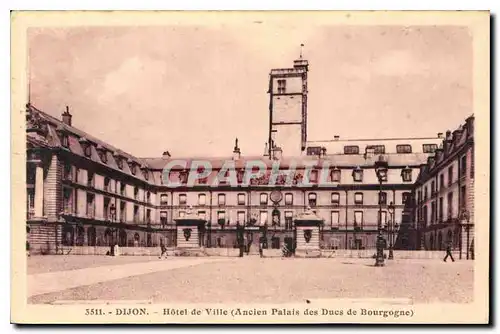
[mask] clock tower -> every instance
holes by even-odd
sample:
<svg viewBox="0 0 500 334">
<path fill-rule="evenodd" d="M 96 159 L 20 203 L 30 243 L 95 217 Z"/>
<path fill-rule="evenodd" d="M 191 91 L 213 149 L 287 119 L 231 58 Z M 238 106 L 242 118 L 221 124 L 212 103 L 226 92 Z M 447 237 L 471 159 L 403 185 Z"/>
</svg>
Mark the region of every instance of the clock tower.
<svg viewBox="0 0 500 334">
<path fill-rule="evenodd" d="M 275 149 L 281 149 L 284 155 L 289 156 L 297 156 L 302 154 L 306 147 L 307 135 L 307 83 L 308 61 L 302 58 L 302 51 L 300 58 L 294 61 L 294 68 L 286 68 L 272 69 L 269 76 L 269 88 L 268 92 L 270 96 L 269 105 L 270 120 L 268 144 L 268 153 L 271 158 Z"/>
</svg>

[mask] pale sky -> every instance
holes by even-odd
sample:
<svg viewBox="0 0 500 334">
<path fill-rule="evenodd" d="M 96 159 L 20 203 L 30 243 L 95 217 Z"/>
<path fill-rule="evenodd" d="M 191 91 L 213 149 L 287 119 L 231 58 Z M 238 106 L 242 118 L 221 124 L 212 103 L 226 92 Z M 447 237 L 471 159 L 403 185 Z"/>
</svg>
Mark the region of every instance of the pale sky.
<svg viewBox="0 0 500 334">
<path fill-rule="evenodd" d="M 141 27 L 40 29 L 30 31 L 30 51 L 31 103 L 40 109 L 59 118 L 67 104 L 73 116 L 73 125 L 137 157 L 159 157 L 167 149 L 174 156 L 231 156 L 235 137 L 239 137 L 239 145 L 243 155 L 262 155 L 268 134 L 268 75 L 271 68 L 291 67 L 299 55 L 301 42 L 305 44 L 304 57 L 310 62 L 308 108 L 308 140 L 324 140 L 339 135 L 343 138 L 363 138 L 429 136 L 457 128 L 472 112 L 472 39 L 466 27 L 398 26 L 306 26 L 263 22 L 237 25 Z"/>
</svg>

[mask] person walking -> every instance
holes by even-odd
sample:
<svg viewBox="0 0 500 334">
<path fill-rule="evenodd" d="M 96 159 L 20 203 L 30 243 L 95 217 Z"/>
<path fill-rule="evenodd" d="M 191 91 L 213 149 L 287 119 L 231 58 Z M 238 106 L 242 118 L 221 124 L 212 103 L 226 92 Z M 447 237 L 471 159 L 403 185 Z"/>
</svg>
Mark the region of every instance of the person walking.
<svg viewBox="0 0 500 334">
<path fill-rule="evenodd" d="M 448 257 L 450 257 L 452 261 L 452 262 L 456 262 L 455 261 L 452 255 L 452 242 L 450 241 L 448 241 L 446 248 L 446 255 L 443 260 L 445 262 L 446 262 Z"/>
<path fill-rule="evenodd" d="M 259 252 L 261 259 L 263 256 L 264 240 L 264 238 L 262 237 L 260 237 L 259 244 Z"/>
<path fill-rule="evenodd" d="M 161 251 L 161 253 L 159 257 L 161 259 L 165 254 L 165 260 L 167 257 L 167 248 L 165 244 L 161 243 L 160 245 Z"/>
</svg>

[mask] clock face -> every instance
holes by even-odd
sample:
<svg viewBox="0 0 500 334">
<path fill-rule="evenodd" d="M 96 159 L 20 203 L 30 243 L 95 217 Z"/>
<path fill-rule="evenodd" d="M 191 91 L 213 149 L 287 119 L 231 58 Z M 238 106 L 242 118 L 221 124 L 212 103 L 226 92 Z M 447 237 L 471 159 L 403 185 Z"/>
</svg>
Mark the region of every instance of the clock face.
<svg viewBox="0 0 500 334">
<path fill-rule="evenodd" d="M 271 201 L 276 204 L 280 202 L 282 198 L 282 193 L 280 191 L 276 190 L 271 192 L 270 197 Z"/>
</svg>

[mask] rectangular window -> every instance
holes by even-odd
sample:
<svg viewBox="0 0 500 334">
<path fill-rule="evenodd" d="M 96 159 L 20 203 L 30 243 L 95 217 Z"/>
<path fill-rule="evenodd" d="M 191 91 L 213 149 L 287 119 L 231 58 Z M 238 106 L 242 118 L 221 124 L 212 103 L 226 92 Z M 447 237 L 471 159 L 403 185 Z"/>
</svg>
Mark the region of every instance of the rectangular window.
<svg viewBox="0 0 500 334">
<path fill-rule="evenodd" d="M 198 203 L 201 207 L 202 206 L 206 205 L 206 194 L 199 194 L 198 197 Z"/>
<path fill-rule="evenodd" d="M 185 211 L 179 211 L 179 217 L 181 218 L 185 217 Z"/>
<path fill-rule="evenodd" d="M 308 200 L 309 206 L 314 207 L 317 205 L 317 197 L 316 193 L 309 193 L 308 196 Z"/>
<path fill-rule="evenodd" d="M 440 177 L 440 190 L 445 188 L 444 175 L 445 174 L 441 174 Z"/>
<path fill-rule="evenodd" d="M 237 214 L 237 222 L 239 222 L 242 226 L 245 223 L 246 219 L 245 220 L 246 215 L 245 211 L 238 211 Z"/>
<path fill-rule="evenodd" d="M 268 194 L 264 193 L 261 193 L 260 196 L 260 204 L 263 205 L 267 205 L 268 201 Z"/>
<path fill-rule="evenodd" d="M 385 192 L 379 192 L 379 200 L 378 204 L 383 204 L 383 205 L 387 204 L 387 193 Z"/>
<path fill-rule="evenodd" d="M 344 154 L 359 154 L 359 146 L 351 145 L 347 145 L 349 146 L 344 146 Z"/>
<path fill-rule="evenodd" d="M 286 230 L 290 230 L 293 229 L 293 212 L 291 211 L 285 211 L 284 216 L 285 214 L 285 228 Z"/>
<path fill-rule="evenodd" d="M 460 205 L 461 208 L 465 208 L 466 206 L 466 186 L 462 186 L 461 188 L 460 201 L 461 202 Z"/>
<path fill-rule="evenodd" d="M 267 223 L 268 216 L 268 212 L 266 211 L 260 211 L 260 224 L 263 225 L 266 223 Z"/>
<path fill-rule="evenodd" d="M 282 94 L 286 93 L 286 80 L 282 79 L 281 80 L 277 80 L 278 86 L 278 94 Z"/>
<path fill-rule="evenodd" d="M 122 196 L 126 196 L 126 184 L 122 182 L 121 184 L 120 182 L 120 195 Z"/>
<path fill-rule="evenodd" d="M 310 182 L 313 183 L 317 183 L 318 181 L 318 170 L 311 170 Z"/>
<path fill-rule="evenodd" d="M 423 144 L 423 153 L 434 153 L 437 148 L 437 144 Z"/>
<path fill-rule="evenodd" d="M 218 211 L 217 214 L 217 218 L 220 223 L 221 220 L 225 220 L 225 211 Z"/>
<path fill-rule="evenodd" d="M 133 220 L 136 224 L 137 223 L 140 221 L 139 211 L 139 207 L 138 205 L 134 205 L 134 213 Z"/>
<path fill-rule="evenodd" d="M 362 205 L 363 203 L 363 193 L 358 193 L 360 192 L 356 193 L 355 192 L 354 199 L 354 203 L 357 205 Z"/>
<path fill-rule="evenodd" d="M 331 203 L 335 205 L 339 205 L 340 203 L 340 194 L 336 192 L 331 194 Z"/>
<path fill-rule="evenodd" d="M 444 218 L 444 201 L 443 197 L 440 197 L 439 202 L 439 222 L 443 222 Z"/>
<path fill-rule="evenodd" d="M 139 194 L 139 190 L 138 187 L 134 187 L 134 199 L 138 200 L 139 198 L 138 199 Z"/>
<path fill-rule="evenodd" d="M 201 219 L 206 220 L 206 211 L 198 211 L 198 217 Z"/>
<path fill-rule="evenodd" d="M 293 205 L 293 194 L 291 193 L 286 193 L 285 196 L 285 205 Z"/>
<path fill-rule="evenodd" d="M 331 211 L 331 228 L 334 229 L 339 229 L 340 227 L 339 215 L 339 211 Z"/>
<path fill-rule="evenodd" d="M 412 146 L 408 144 L 404 144 L 400 145 L 397 145 L 396 148 L 397 153 L 404 154 L 412 153 Z"/>
<path fill-rule="evenodd" d="M 363 228 L 363 211 L 354 211 L 354 229 L 357 230 L 362 230 Z"/>
<path fill-rule="evenodd" d="M 93 218 L 95 214 L 95 198 L 94 194 L 88 193 L 87 194 L 87 211 L 86 213 L 88 218 Z"/>
<path fill-rule="evenodd" d="M 432 181 L 431 184 L 431 196 L 434 196 L 436 193 L 436 188 L 435 181 Z"/>
<path fill-rule="evenodd" d="M 127 217 L 126 210 L 126 202 L 122 201 L 120 203 L 120 221 L 122 222 L 126 222 Z"/>
<path fill-rule="evenodd" d="M 64 166 L 63 179 L 66 180 L 71 181 L 72 179 L 72 166 L 68 164 L 65 164 Z"/>
<path fill-rule="evenodd" d="M 225 205 L 226 201 L 226 199 L 225 194 L 218 194 L 218 205 Z"/>
<path fill-rule="evenodd" d="M 385 146 L 383 145 L 370 145 L 366 147 L 366 150 L 372 150 L 374 154 L 385 154 Z"/>
<path fill-rule="evenodd" d="M 425 186 L 424 189 L 423 198 L 424 196 L 424 201 L 427 201 L 428 197 L 427 186 Z"/>
<path fill-rule="evenodd" d="M 146 211 L 146 223 L 149 224 L 151 223 L 151 211 L 152 210 L 148 209 Z"/>
<path fill-rule="evenodd" d="M 451 193 L 448 193 L 448 200 L 447 207 L 448 211 L 447 214 L 447 218 L 448 220 L 452 219 L 453 215 L 453 192 L 449 192 Z"/>
<path fill-rule="evenodd" d="M 341 171 L 340 169 L 336 169 L 331 171 L 331 181 L 334 182 L 340 182 L 341 180 Z"/>
<path fill-rule="evenodd" d="M 467 172 L 467 156 L 465 155 L 461 158 L 460 169 L 461 177 L 465 177 Z"/>
<path fill-rule="evenodd" d="M 431 224 L 433 224 L 436 220 L 436 202 L 433 201 L 431 204 Z"/>
<path fill-rule="evenodd" d="M 179 205 L 186 205 L 187 203 L 187 195 L 185 194 L 179 194 Z"/>
<path fill-rule="evenodd" d="M 162 205 L 163 206 L 168 204 L 168 195 L 164 194 L 161 194 L 160 197 L 160 205 Z"/>
<path fill-rule="evenodd" d="M 168 216 L 167 211 L 160 211 L 160 222 L 162 226 L 168 225 L 167 224 Z"/>
<path fill-rule="evenodd" d="M 94 187 L 94 173 L 90 172 L 88 172 L 87 177 L 87 186 L 90 187 Z"/>
<path fill-rule="evenodd" d="M 353 171 L 353 180 L 356 182 L 362 182 L 363 180 L 363 170 L 359 169 Z"/>
<path fill-rule="evenodd" d="M 453 166 L 450 166 L 448 169 L 448 186 L 451 186 L 453 182 Z"/>
<path fill-rule="evenodd" d="M 385 211 L 380 211 L 380 213 L 378 215 L 380 221 L 382 225 L 383 228 L 384 226 L 387 222 L 387 212 Z"/>
<path fill-rule="evenodd" d="M 237 197 L 237 201 L 238 205 L 245 205 L 245 194 L 238 194 Z"/>
<path fill-rule="evenodd" d="M 308 156 L 314 156 L 312 155 L 319 156 L 321 153 L 322 147 L 318 146 L 314 147 L 308 147 L 306 152 Z"/>
</svg>

